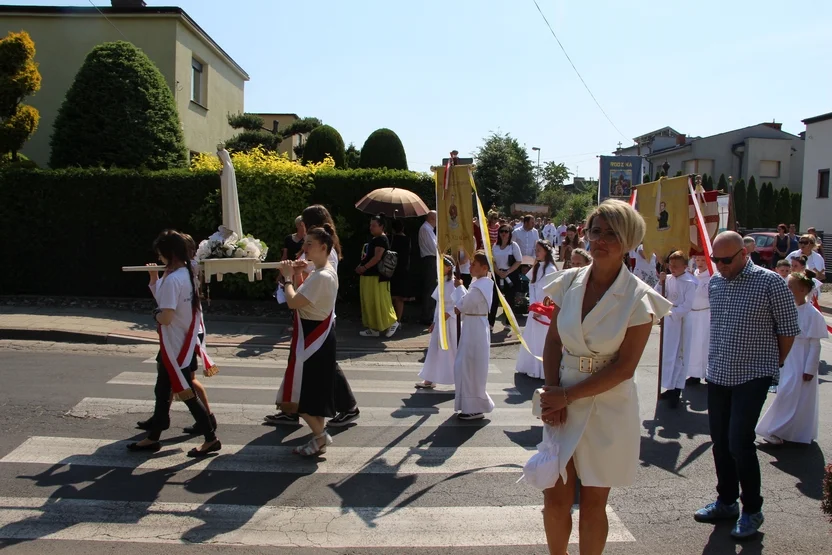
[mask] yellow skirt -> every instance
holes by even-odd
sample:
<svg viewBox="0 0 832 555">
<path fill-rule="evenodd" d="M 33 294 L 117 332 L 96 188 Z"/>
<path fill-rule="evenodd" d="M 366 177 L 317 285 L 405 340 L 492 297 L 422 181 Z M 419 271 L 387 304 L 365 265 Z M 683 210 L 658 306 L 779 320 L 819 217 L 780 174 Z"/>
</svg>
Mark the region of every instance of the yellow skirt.
<svg viewBox="0 0 832 555">
<path fill-rule="evenodd" d="M 379 282 L 379 276 L 360 276 L 360 294 L 363 325 L 367 328 L 378 331 L 384 331 L 391 327 L 397 320 L 390 293 L 390 282 Z"/>
</svg>

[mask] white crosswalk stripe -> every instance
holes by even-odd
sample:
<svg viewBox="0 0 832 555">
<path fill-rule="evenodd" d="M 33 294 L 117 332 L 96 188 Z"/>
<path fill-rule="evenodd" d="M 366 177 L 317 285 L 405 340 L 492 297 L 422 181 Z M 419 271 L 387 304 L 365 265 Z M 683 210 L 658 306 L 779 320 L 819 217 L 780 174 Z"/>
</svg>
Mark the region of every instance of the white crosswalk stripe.
<svg viewBox="0 0 832 555">
<path fill-rule="evenodd" d="M 412 362 L 392 362 L 364 361 L 359 363 L 347 362 L 338 362 L 344 372 L 370 372 L 418 374 L 424 363 Z M 273 369 L 282 373 L 288 363 L 288 359 L 259 360 L 247 358 L 214 358 L 213 360 L 220 369 L 227 368 L 256 368 Z M 495 364 L 489 364 L 489 374 L 498 374 L 502 373 Z M 143 361 L 144 364 L 156 364 L 157 362 L 154 356 Z"/>
</svg>

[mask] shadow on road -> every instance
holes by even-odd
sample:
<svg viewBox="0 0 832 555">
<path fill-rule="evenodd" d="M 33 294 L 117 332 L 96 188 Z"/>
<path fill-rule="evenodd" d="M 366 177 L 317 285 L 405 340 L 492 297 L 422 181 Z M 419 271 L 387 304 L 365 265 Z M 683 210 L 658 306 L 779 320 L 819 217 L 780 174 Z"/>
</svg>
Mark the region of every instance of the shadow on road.
<svg viewBox="0 0 832 555">
<path fill-rule="evenodd" d="M 685 388 L 683 400 L 678 409 L 672 409 L 665 401 L 659 401 L 656 407 L 653 419 L 643 421 L 642 425 L 647 430 L 648 436 L 641 438 L 640 458 L 644 467 L 655 466 L 676 475 L 683 469 L 708 451 L 711 445 L 710 440 L 696 447 L 684 460 L 679 461 L 682 447 L 679 440 L 684 436 L 688 439 L 710 435 L 708 417 L 707 413 L 687 410 L 695 406 L 699 407 L 707 404 L 707 392 L 704 386 Z"/>
<path fill-rule="evenodd" d="M 793 443 L 786 443 L 782 445 L 773 445 L 766 443 L 759 444 L 758 449 L 766 453 L 775 459 L 771 464 L 779 470 L 796 477 L 800 482 L 795 486 L 803 495 L 818 500 L 822 500 L 822 484 L 825 473 L 825 457 L 817 442 L 808 445 Z"/>
</svg>

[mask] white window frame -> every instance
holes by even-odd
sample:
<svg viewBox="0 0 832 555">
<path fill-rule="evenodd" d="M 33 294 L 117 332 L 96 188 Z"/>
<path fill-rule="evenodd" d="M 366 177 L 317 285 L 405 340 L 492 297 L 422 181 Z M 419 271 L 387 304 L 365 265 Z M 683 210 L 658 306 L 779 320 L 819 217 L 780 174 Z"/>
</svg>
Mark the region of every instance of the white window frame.
<svg viewBox="0 0 832 555">
<path fill-rule="evenodd" d="M 760 160 L 760 169 L 759 173 L 761 178 L 779 178 L 781 173 L 782 166 L 781 161 L 777 160 Z M 764 167 L 767 163 L 776 164 L 776 174 L 764 173 Z"/>
<path fill-rule="evenodd" d="M 191 73 L 191 101 L 203 107 L 207 107 L 206 93 L 206 64 L 197 58 L 192 56 Z"/>
</svg>

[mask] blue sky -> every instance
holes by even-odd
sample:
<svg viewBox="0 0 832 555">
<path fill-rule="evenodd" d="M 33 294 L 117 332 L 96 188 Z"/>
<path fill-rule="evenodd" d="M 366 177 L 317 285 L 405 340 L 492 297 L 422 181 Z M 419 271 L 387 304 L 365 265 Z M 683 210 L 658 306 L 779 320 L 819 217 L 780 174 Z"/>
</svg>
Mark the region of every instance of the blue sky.
<svg viewBox="0 0 832 555">
<path fill-rule="evenodd" d="M 252 76 L 245 93 L 245 111 L 294 113 L 317 117 L 338 129 L 346 141 L 360 146 L 373 130 L 383 126 L 395 130 L 403 141 L 411 169 L 425 171 L 454 148 L 468 156 L 491 131 L 508 132 L 529 148 L 541 147 L 541 161 L 556 160 L 584 177 L 598 176 L 597 155 L 611 152 L 619 141 L 628 146 L 636 136 L 667 125 L 690 135 L 704 136 L 766 121 L 782 122 L 784 131 L 802 132 L 801 119 L 832 111 L 832 75 L 827 61 L 832 50 L 832 3 L 825 0 L 700 0 L 693 2 L 594 0 L 537 0 L 579 71 L 622 135 L 606 120 L 580 82 L 545 25 L 532 0 L 235 0 L 146 0 L 149 6 L 179 5 Z M 10 3 L 33 5 L 90 5 L 82 0 L 20 0 Z M 108 0 L 93 0 L 96 5 L 109 6 Z"/>
</svg>

